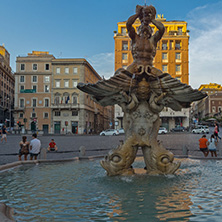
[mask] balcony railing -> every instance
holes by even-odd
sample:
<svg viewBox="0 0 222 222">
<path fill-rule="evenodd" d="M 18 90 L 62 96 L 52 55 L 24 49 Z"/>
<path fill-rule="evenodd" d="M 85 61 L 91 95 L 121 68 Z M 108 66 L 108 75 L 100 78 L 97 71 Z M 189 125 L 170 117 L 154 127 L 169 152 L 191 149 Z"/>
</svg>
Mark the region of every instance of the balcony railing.
<svg viewBox="0 0 222 222">
<path fill-rule="evenodd" d="M 76 108 L 74 109 L 79 108 L 79 103 L 74 104 L 70 103 L 65 104 L 67 103 L 58 104 L 52 103 L 51 106 L 52 109 L 71 109 Z"/>
</svg>

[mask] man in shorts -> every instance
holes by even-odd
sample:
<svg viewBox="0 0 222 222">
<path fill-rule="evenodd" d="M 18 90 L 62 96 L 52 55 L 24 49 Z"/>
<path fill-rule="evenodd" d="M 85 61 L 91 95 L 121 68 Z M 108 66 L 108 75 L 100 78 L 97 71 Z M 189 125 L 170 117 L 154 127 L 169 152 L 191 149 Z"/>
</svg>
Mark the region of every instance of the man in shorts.
<svg viewBox="0 0 222 222">
<path fill-rule="evenodd" d="M 207 157 L 209 153 L 208 146 L 208 140 L 206 139 L 206 135 L 203 135 L 202 138 L 199 139 L 199 145 L 200 151 L 202 151 L 205 157 Z"/>
<path fill-rule="evenodd" d="M 41 144 L 40 140 L 38 138 L 37 140 L 37 135 L 35 132 L 32 136 L 33 139 L 31 140 L 30 145 L 30 160 L 33 160 L 33 156 L 35 161 L 36 159 L 37 161 L 37 157 L 40 152 Z"/>
</svg>

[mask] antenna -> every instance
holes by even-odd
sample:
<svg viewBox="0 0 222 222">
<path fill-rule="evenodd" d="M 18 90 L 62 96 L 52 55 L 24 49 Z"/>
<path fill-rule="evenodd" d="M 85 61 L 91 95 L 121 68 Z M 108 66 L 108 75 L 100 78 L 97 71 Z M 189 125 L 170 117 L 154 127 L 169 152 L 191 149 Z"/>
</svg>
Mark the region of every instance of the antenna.
<svg viewBox="0 0 222 222">
<path fill-rule="evenodd" d="M 146 0 L 145 1 L 145 7 L 146 5 Z"/>
</svg>

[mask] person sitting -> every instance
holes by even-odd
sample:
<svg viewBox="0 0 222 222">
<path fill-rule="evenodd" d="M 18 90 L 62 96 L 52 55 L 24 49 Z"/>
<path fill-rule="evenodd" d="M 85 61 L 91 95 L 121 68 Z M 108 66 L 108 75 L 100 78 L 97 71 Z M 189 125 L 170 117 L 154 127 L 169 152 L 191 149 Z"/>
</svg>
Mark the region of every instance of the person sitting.
<svg viewBox="0 0 222 222">
<path fill-rule="evenodd" d="M 206 135 L 203 135 L 202 138 L 199 139 L 199 145 L 200 151 L 202 151 L 205 157 L 207 157 L 209 153 L 208 146 L 208 140 L 206 139 Z"/>
<path fill-rule="evenodd" d="M 214 135 L 211 135 L 211 137 L 208 141 L 208 148 L 210 152 L 212 157 L 215 155 L 216 158 L 217 156 L 216 149 L 217 143 Z"/>
<path fill-rule="evenodd" d="M 51 143 L 50 141 L 48 148 L 46 149 L 49 151 L 57 151 L 58 149 L 55 142 L 54 143 L 54 139 L 51 139 Z"/>
</svg>

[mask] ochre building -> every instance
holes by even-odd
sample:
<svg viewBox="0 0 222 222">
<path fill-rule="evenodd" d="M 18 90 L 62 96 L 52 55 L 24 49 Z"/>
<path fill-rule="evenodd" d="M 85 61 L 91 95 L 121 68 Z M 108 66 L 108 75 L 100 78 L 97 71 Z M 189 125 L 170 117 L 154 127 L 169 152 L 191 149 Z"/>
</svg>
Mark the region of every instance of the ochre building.
<svg viewBox="0 0 222 222">
<path fill-rule="evenodd" d="M 162 22 L 165 27 L 165 33 L 163 37 L 160 41 L 157 46 L 157 50 L 153 65 L 164 72 L 171 74 L 171 76 L 178 79 L 184 83 L 189 84 L 189 32 L 187 29 L 187 22 L 183 21 L 167 21 L 162 15 L 158 15 L 156 19 Z M 118 22 L 118 31 L 114 33 L 115 47 L 115 70 L 122 67 L 125 68 L 134 61 L 130 50 L 130 39 L 128 36 L 126 26 L 126 22 Z M 141 25 L 138 18 L 134 24 L 134 28 L 136 29 Z M 149 25 L 152 27 L 154 32 L 158 30 L 153 24 Z"/>
<path fill-rule="evenodd" d="M 10 65 L 10 55 L 9 53 L 4 46 L 0 46 L 0 123 L 4 123 L 7 127 L 13 127 L 14 123 L 13 115 L 14 103 L 14 90 L 15 80 Z"/>
</svg>

